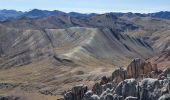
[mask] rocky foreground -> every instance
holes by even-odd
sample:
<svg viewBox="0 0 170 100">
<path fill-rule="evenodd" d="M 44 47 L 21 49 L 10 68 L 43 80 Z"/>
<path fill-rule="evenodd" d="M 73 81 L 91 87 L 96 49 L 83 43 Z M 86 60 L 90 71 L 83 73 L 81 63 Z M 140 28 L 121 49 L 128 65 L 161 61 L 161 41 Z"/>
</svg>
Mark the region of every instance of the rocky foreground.
<svg viewBox="0 0 170 100">
<path fill-rule="evenodd" d="M 169 67 L 163 71 L 159 70 L 156 65 L 152 65 L 150 62 L 144 61 L 140 59 L 134 59 L 128 66 L 126 70 L 122 68 L 117 69 L 113 72 L 111 77 L 109 77 L 103 76 L 100 82 L 99 82 L 95 84 L 94 85 L 92 89 L 87 89 L 89 88 L 85 85 L 78 85 L 74 87 L 70 90 L 66 92 L 65 91 L 64 98 L 60 99 L 62 100 L 170 100 L 170 67 Z"/>
</svg>

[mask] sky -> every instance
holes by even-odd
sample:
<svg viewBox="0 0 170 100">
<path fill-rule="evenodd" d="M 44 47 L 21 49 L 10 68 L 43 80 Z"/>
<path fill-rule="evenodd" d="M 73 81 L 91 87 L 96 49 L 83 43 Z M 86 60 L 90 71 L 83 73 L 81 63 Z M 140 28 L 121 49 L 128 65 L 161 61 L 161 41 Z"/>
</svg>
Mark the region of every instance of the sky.
<svg viewBox="0 0 170 100">
<path fill-rule="evenodd" d="M 115 12 L 133 12 L 146 13 L 162 11 L 170 11 L 170 0 L 0 0 L 0 9 L 10 9 L 22 11 L 28 11 L 33 9 L 50 10 L 59 10 L 67 12 L 72 12 L 72 11 L 76 12 L 87 13 L 96 13 Z"/>
</svg>

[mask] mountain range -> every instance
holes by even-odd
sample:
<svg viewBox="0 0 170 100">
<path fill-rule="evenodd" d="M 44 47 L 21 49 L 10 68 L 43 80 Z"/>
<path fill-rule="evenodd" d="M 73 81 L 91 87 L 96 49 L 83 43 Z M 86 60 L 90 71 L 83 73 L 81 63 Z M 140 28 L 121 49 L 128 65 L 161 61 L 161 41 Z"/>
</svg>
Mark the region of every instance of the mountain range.
<svg viewBox="0 0 170 100">
<path fill-rule="evenodd" d="M 28 11 L 23 12 L 25 11 L 23 11 L 9 10 L 3 9 L 5 10 L 0 10 L 0 21 L 2 21 L 21 18 L 23 17 L 34 18 L 40 18 L 50 16 L 63 15 L 67 15 L 73 17 L 86 17 L 98 15 L 97 13 L 90 13 L 88 14 L 75 12 L 71 12 L 67 13 L 62 11 L 56 10 L 52 11 L 44 10 L 35 9 Z M 155 18 L 170 19 L 170 12 L 168 11 L 159 11 L 161 12 L 150 13 L 144 14 L 146 13 L 134 13 L 130 12 L 126 13 L 116 12 L 112 12 L 112 14 L 118 17 L 124 16 L 131 17 L 136 17 L 134 16 L 143 17 L 151 17 Z"/>
<path fill-rule="evenodd" d="M 37 100 L 37 98 L 43 100 L 53 100 L 63 95 L 66 90 L 70 89 L 76 84 L 87 84 L 90 88 L 104 76 L 109 76 L 115 69 L 120 68 L 126 69 L 126 66 L 134 67 L 138 66 L 144 68 L 142 64 L 149 61 L 151 64 L 146 63 L 147 68 L 148 67 L 156 65 L 161 72 L 170 66 L 170 56 L 169 52 L 170 48 L 170 12 L 161 12 L 144 14 L 136 13 L 113 13 L 115 12 L 100 14 L 93 13 L 89 14 L 83 14 L 75 12 L 66 13 L 58 10 L 52 11 L 34 9 L 30 11 L 26 12 L 11 10 L 1 10 L 0 13 L 0 82 L 0 93 L 17 96 L 21 96 L 29 100 Z M 136 63 L 129 64 L 132 60 L 137 58 L 143 59 Z"/>
</svg>

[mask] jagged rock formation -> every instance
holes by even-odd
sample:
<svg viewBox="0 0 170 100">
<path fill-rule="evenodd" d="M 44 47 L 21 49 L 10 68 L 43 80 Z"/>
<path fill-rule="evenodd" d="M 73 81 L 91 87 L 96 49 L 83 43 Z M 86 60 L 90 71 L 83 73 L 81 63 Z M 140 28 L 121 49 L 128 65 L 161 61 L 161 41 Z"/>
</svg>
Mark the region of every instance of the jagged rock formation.
<svg viewBox="0 0 170 100">
<path fill-rule="evenodd" d="M 116 69 L 112 74 L 112 80 L 114 80 L 114 82 L 118 83 L 126 79 L 127 77 L 127 71 L 122 68 L 118 68 L 120 69 Z"/>
<path fill-rule="evenodd" d="M 83 98 L 85 93 L 87 92 L 87 86 L 82 85 L 78 85 L 78 86 L 73 87 L 70 92 L 67 92 L 64 96 L 65 100 L 81 100 L 81 98 Z"/>
<path fill-rule="evenodd" d="M 146 75 L 152 71 L 157 71 L 155 69 L 157 68 L 153 68 L 150 62 L 146 62 L 140 59 L 135 59 L 128 65 L 127 70 L 127 74 L 128 78 L 133 78 L 131 77 L 136 78 L 140 76 L 145 75 Z"/>
<path fill-rule="evenodd" d="M 136 97 L 138 96 L 137 92 L 138 93 L 137 83 L 135 79 L 127 79 L 119 83 L 115 89 L 115 94 L 117 94 L 123 96 L 125 98 L 129 96 Z"/>
<path fill-rule="evenodd" d="M 166 70 L 161 73 L 161 74 L 153 69 L 151 64 L 150 63 L 143 61 L 139 59 L 136 59 L 132 61 L 130 65 L 131 68 L 127 69 L 129 72 L 133 72 L 135 68 L 135 70 L 136 74 L 132 75 L 129 80 L 128 74 L 123 74 L 127 76 L 125 77 L 123 77 L 121 82 L 119 84 L 115 83 L 119 81 L 114 81 L 114 79 L 116 79 L 120 78 L 120 74 L 127 72 L 121 68 L 114 71 L 112 75 L 112 79 L 111 80 L 107 80 L 110 78 L 104 77 L 100 80 L 102 84 L 98 83 L 96 83 L 93 87 L 92 91 L 88 91 L 87 93 L 84 93 L 84 97 L 80 98 L 80 100 L 159 100 L 167 100 L 169 99 L 170 89 L 170 79 L 168 75 L 167 77 L 167 73 L 170 73 L 169 69 Z M 140 74 L 147 74 L 153 71 L 155 71 L 155 73 L 160 74 L 163 78 L 161 79 L 157 77 L 157 79 L 151 78 L 146 78 L 140 77 Z M 143 67 L 148 67 L 147 63 L 151 69 L 148 70 Z M 114 75 L 118 75 L 117 77 Z M 102 81 L 105 80 L 105 82 Z"/>
<path fill-rule="evenodd" d="M 165 98 L 165 97 L 160 97 L 165 94 L 169 94 L 170 92 L 170 87 L 169 89 L 170 84 L 170 80 L 167 78 L 163 80 L 151 79 L 152 78 L 147 78 L 145 79 L 144 79 L 140 82 L 134 79 L 127 79 L 119 83 L 116 88 L 114 87 L 112 87 L 112 89 L 107 88 L 104 92 L 103 90 L 101 95 L 96 95 L 95 93 L 91 92 L 83 93 L 87 95 L 86 96 L 81 98 L 80 100 L 84 100 L 83 98 L 85 98 L 85 100 L 124 100 L 124 99 L 127 100 L 158 100 L 158 98 Z M 97 99 L 93 99 L 94 95 Z M 71 99 L 64 99 L 67 100 L 73 100 Z M 166 98 L 170 98 L 167 95 Z M 114 98 L 120 98 L 118 99 L 112 99 Z M 87 96 L 88 94 L 88 97 L 85 97 Z M 100 98 L 100 99 L 97 98 L 101 97 Z"/>
</svg>

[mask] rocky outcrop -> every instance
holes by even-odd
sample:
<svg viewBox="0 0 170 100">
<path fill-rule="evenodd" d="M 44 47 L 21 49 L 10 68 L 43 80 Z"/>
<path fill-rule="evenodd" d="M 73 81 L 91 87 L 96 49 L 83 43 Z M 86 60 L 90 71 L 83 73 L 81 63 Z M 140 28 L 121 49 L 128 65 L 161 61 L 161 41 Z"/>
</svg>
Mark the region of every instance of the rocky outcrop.
<svg viewBox="0 0 170 100">
<path fill-rule="evenodd" d="M 112 80 L 117 83 L 118 83 L 126 79 L 127 77 L 127 73 L 125 69 L 124 71 L 124 69 L 120 67 L 120 68 L 115 70 L 112 74 Z"/>
<path fill-rule="evenodd" d="M 170 94 L 170 79 L 166 78 L 162 80 L 155 79 L 151 78 L 146 78 L 140 81 L 139 81 L 135 79 L 127 79 L 121 82 L 115 87 L 113 85 L 109 85 L 112 87 L 108 87 L 105 91 L 103 88 L 102 85 L 99 90 L 100 90 L 100 94 L 97 94 L 93 92 L 90 90 L 89 91 L 85 93 L 84 88 L 76 87 L 70 91 L 65 94 L 65 99 L 63 100 L 158 100 L 158 98 L 166 98 L 170 97 L 166 94 Z M 167 99 L 159 99 L 162 100 L 169 100 Z M 108 82 L 107 84 L 109 84 Z M 81 89 L 83 90 L 80 90 Z M 163 96 L 164 95 L 166 96 Z M 162 96 L 164 97 L 161 97 Z"/>
<path fill-rule="evenodd" d="M 111 79 L 106 77 L 107 76 L 102 77 L 100 82 L 95 84 L 92 89 L 85 93 L 84 88 L 81 88 L 75 87 L 70 91 L 68 91 L 65 95 L 65 96 L 65 100 L 72 100 L 76 97 L 77 98 L 73 100 L 80 100 L 82 99 L 80 98 L 85 98 L 81 100 L 158 100 L 168 100 L 170 92 L 170 80 L 169 76 L 168 76 L 170 72 L 169 68 L 165 69 L 160 75 L 156 75 L 160 73 L 157 69 L 157 68 L 152 66 L 150 62 L 146 62 L 140 59 L 136 59 L 132 61 L 128 67 L 127 70 L 125 70 L 121 68 L 115 70 L 112 74 Z M 141 75 L 144 75 L 149 77 L 153 76 L 151 75 L 156 76 L 153 78 L 146 78 L 142 77 L 141 79 Z M 70 97 L 72 99 L 66 99 L 66 98 Z M 160 77 L 156 77 L 157 76 L 158 76 Z"/>
<path fill-rule="evenodd" d="M 92 91 L 89 91 L 85 93 L 83 100 L 99 100 L 99 96 L 98 95 L 94 95 Z"/>
<path fill-rule="evenodd" d="M 105 76 L 104 75 L 101 79 L 100 85 L 107 84 L 109 82 L 109 78 L 108 78 Z"/>
<path fill-rule="evenodd" d="M 137 97 L 138 94 L 136 93 L 138 93 L 137 82 L 135 79 L 127 79 L 119 83 L 115 90 L 115 93 L 124 97 L 125 98 L 129 96 Z"/>
<path fill-rule="evenodd" d="M 95 94 L 100 95 L 101 94 L 103 90 L 102 91 L 102 87 L 99 83 L 95 83 L 93 86 L 92 90 Z"/>
<path fill-rule="evenodd" d="M 87 91 L 88 88 L 86 88 L 88 87 L 82 84 L 80 85 L 78 85 L 72 88 L 70 91 L 66 92 L 64 96 L 64 100 L 81 100 L 84 96 L 84 95 Z"/>
<path fill-rule="evenodd" d="M 135 59 L 128 65 L 127 70 L 127 77 L 130 78 L 135 78 L 147 75 L 151 72 L 157 69 L 155 68 L 153 68 L 150 62 L 146 62 L 143 60 L 138 58 L 136 59 Z"/>
<path fill-rule="evenodd" d="M 137 58 L 133 60 L 128 66 L 126 70 L 125 70 L 122 68 L 121 67 L 115 70 L 112 74 L 111 78 L 113 82 L 118 84 L 120 82 L 128 78 L 143 78 L 150 77 L 154 78 L 158 76 L 157 75 L 161 72 L 157 69 L 157 65 L 155 64 L 153 65 L 149 62 L 147 62 L 141 59 Z"/>
<path fill-rule="evenodd" d="M 140 93 L 140 100 L 157 100 L 160 96 L 164 94 L 169 93 L 168 87 L 170 84 L 170 80 L 168 79 L 161 80 L 155 79 L 147 78 L 143 80 L 142 80 L 140 88 L 141 88 Z"/>
</svg>

